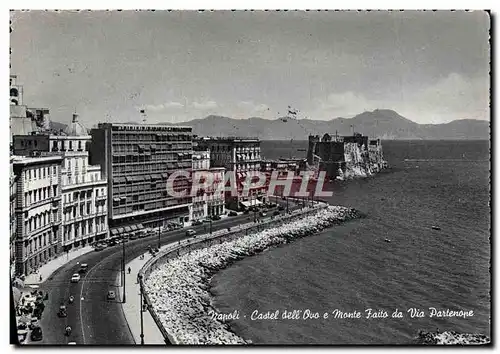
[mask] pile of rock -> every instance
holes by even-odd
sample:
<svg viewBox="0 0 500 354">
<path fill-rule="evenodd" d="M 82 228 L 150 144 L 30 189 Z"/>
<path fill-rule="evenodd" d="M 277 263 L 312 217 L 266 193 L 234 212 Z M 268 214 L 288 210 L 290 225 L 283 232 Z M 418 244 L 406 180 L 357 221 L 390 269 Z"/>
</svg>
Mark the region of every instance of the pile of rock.
<svg viewBox="0 0 500 354">
<path fill-rule="evenodd" d="M 454 331 L 438 332 L 432 332 L 420 331 L 418 337 L 418 344 L 431 345 L 476 345 L 489 344 L 491 339 L 488 336 L 480 334 L 469 334 L 459 333 Z"/>
<path fill-rule="evenodd" d="M 244 344 L 248 342 L 231 332 L 228 323 L 213 318 L 212 314 L 217 314 L 217 310 L 212 307 L 209 285 L 211 277 L 219 270 L 225 268 L 234 262 L 244 257 L 253 255 L 270 247 L 289 242 L 295 239 L 316 233 L 337 223 L 359 217 L 359 213 L 354 209 L 330 206 L 312 215 L 249 235 L 243 236 L 204 248 L 191 251 L 160 266 L 151 272 L 145 282 L 145 286 L 153 307 L 162 322 L 165 329 L 181 343 L 186 344 Z"/>
</svg>

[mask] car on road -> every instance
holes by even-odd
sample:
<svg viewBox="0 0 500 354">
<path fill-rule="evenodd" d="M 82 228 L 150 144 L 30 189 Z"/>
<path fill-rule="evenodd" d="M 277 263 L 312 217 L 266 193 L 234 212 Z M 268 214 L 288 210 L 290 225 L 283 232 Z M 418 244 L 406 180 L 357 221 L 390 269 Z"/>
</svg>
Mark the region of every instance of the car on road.
<svg viewBox="0 0 500 354">
<path fill-rule="evenodd" d="M 248 209 L 246 209 L 243 211 L 243 215 L 244 213 L 245 215 L 250 213 L 250 210 Z"/>
<path fill-rule="evenodd" d="M 95 246 L 95 251 L 101 251 L 105 249 L 106 247 L 106 245 L 100 243 Z"/>
<path fill-rule="evenodd" d="M 193 227 L 194 226 L 203 224 L 203 221 L 199 220 L 196 220 L 192 222 Z"/>
<path fill-rule="evenodd" d="M 108 290 L 107 296 L 107 300 L 115 300 L 116 298 L 116 296 L 115 291 L 110 290 L 109 292 Z"/>
<path fill-rule="evenodd" d="M 67 311 L 66 306 L 62 305 L 59 307 L 58 316 L 62 318 L 64 317 L 67 317 Z"/>
<path fill-rule="evenodd" d="M 79 273 L 86 273 L 88 269 L 88 264 L 84 263 L 83 262 L 80 266 Z"/>
<path fill-rule="evenodd" d="M 233 211 L 230 211 L 228 215 L 231 216 L 237 216 L 238 215 L 237 212 Z"/>
<path fill-rule="evenodd" d="M 77 283 L 79 282 L 81 278 L 79 274 L 77 273 L 75 273 L 71 278 L 71 283 Z"/>
<path fill-rule="evenodd" d="M 220 220 L 221 220 L 221 217 L 218 215 L 214 215 L 210 218 L 215 221 Z"/>
<path fill-rule="evenodd" d="M 276 210 L 273 212 L 274 217 L 275 216 L 277 216 L 281 214 L 280 211 Z"/>
<path fill-rule="evenodd" d="M 39 341 L 43 339 L 43 336 L 41 327 L 37 326 L 38 327 L 34 327 L 31 332 L 31 336 L 30 337 L 31 341 Z"/>
<path fill-rule="evenodd" d="M 192 236 L 196 235 L 196 231 L 192 229 L 188 229 L 186 232 L 186 236 Z"/>
<path fill-rule="evenodd" d="M 77 343 L 75 342 L 68 342 L 68 345 L 77 345 Z"/>
<path fill-rule="evenodd" d="M 262 217 L 266 217 L 268 215 L 264 212 L 262 211 L 258 214 Z"/>
</svg>

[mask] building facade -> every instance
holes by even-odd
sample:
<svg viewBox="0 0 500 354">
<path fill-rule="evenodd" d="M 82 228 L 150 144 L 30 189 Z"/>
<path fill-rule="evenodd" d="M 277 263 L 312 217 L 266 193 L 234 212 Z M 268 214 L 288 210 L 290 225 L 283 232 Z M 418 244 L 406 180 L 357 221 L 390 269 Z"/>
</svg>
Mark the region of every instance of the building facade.
<svg viewBox="0 0 500 354">
<path fill-rule="evenodd" d="M 78 117 L 75 113 L 70 124 L 61 135 L 54 135 L 40 134 L 24 136 L 14 136 L 14 150 L 17 155 L 28 155 L 37 152 L 44 156 L 51 155 L 58 155 L 62 157 L 61 164 L 62 221 L 61 240 L 62 252 L 68 252 L 75 249 L 106 238 L 108 234 L 107 207 L 107 180 L 101 176 L 101 167 L 89 165 L 89 154 L 88 149 L 91 142 L 91 137 L 87 132 L 86 128 L 78 122 Z"/>
<path fill-rule="evenodd" d="M 62 158 L 58 156 L 36 157 L 28 157 L 14 156 L 12 161 L 15 178 L 17 197 L 15 201 L 15 256 L 15 273 L 19 275 L 27 275 L 33 272 L 41 266 L 57 256 L 60 249 L 61 205 L 60 167 Z"/>
<path fill-rule="evenodd" d="M 193 197 L 192 210 L 191 215 L 193 220 L 202 220 L 214 216 L 225 214 L 225 202 L 223 185 L 225 168 L 223 167 L 210 167 L 210 150 L 198 150 L 195 146 L 195 150 L 193 153 L 193 174 L 199 171 L 210 173 L 213 178 L 213 183 L 207 188 L 199 190 Z"/>
<path fill-rule="evenodd" d="M 28 135 L 34 132 L 41 131 L 48 131 L 50 128 L 50 113 L 48 108 L 28 108 L 23 101 L 23 86 L 17 83 L 17 75 L 10 75 L 10 124 L 10 143 L 12 143 L 12 139 L 14 135 Z"/>
<path fill-rule="evenodd" d="M 10 230 L 10 256 L 11 276 L 15 275 L 15 252 L 16 230 L 16 210 L 17 188 L 16 177 L 14 173 L 13 163 L 13 159 L 11 156 L 9 167 L 9 196 L 10 206 L 9 210 Z"/>
<path fill-rule="evenodd" d="M 243 194 L 243 187 L 242 183 L 245 181 L 247 174 L 253 171 L 260 171 L 261 165 L 261 159 L 260 140 L 257 138 L 201 138 L 196 141 L 199 147 L 210 151 L 210 164 L 214 167 L 224 167 L 227 173 L 232 174 L 233 188 L 237 189 L 237 195 L 233 196 L 227 193 L 225 198 L 227 207 L 238 210 L 243 207 L 247 207 L 265 202 L 266 196 L 265 187 L 251 188 L 247 196 Z"/>
<path fill-rule="evenodd" d="M 190 207 L 192 203 L 191 195 L 180 197 L 169 195 L 166 186 L 167 180 L 171 174 L 179 170 L 192 171 L 192 127 L 187 127 L 141 124 L 100 123 L 97 128 L 91 130 L 92 142 L 90 153 L 90 160 L 92 164 L 99 164 L 108 182 L 108 214 L 112 236 L 117 236 L 122 233 L 139 227 L 164 227 L 170 224 L 182 224 L 189 221 Z M 190 188 L 191 184 L 190 177 L 180 177 L 175 179 L 174 188 Z"/>
</svg>

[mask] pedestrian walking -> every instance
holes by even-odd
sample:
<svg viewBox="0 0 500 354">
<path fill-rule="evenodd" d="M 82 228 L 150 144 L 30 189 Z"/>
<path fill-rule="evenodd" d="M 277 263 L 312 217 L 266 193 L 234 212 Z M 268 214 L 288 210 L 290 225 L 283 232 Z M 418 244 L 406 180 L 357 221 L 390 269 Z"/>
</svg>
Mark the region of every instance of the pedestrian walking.
<svg viewBox="0 0 500 354">
<path fill-rule="evenodd" d="M 129 266 L 128 268 L 128 274 L 132 273 L 131 272 L 131 268 Z"/>
<path fill-rule="evenodd" d="M 39 281 L 42 282 L 42 275 L 39 276 Z"/>
</svg>

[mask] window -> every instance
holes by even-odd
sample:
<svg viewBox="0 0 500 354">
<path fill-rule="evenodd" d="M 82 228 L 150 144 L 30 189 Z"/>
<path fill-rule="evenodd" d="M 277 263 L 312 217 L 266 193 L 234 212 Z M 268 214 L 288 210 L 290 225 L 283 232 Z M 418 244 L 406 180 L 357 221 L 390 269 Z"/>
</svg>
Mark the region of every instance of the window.
<svg viewBox="0 0 500 354">
<path fill-rule="evenodd" d="M 78 150 L 82 150 L 82 143 L 80 140 L 78 143 Z"/>
<path fill-rule="evenodd" d="M 55 165 L 53 168 L 53 174 L 57 174 L 57 168 Z"/>
<path fill-rule="evenodd" d="M 69 150 L 72 151 L 73 150 L 72 141 L 69 141 Z"/>
<path fill-rule="evenodd" d="M 53 197 L 56 197 L 57 195 L 57 185 L 54 185 L 53 188 Z"/>
</svg>

